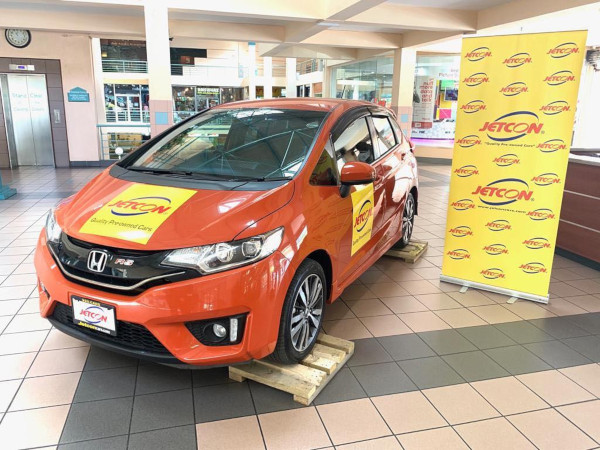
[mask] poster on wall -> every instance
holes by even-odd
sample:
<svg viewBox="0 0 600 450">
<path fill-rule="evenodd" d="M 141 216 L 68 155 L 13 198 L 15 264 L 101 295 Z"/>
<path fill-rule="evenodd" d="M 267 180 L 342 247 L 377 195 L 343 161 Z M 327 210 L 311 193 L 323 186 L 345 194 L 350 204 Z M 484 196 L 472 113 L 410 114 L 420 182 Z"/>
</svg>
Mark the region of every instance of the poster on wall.
<svg viewBox="0 0 600 450">
<path fill-rule="evenodd" d="M 413 98 L 413 128 L 422 129 L 427 129 L 432 128 L 433 124 L 436 87 L 436 82 L 435 78 L 427 76 L 417 76 Z"/>
<path fill-rule="evenodd" d="M 586 31 L 563 32 L 463 38 L 457 119 L 441 280 L 544 303 L 548 303 L 548 293 L 582 65 L 585 52 Z"/>
</svg>

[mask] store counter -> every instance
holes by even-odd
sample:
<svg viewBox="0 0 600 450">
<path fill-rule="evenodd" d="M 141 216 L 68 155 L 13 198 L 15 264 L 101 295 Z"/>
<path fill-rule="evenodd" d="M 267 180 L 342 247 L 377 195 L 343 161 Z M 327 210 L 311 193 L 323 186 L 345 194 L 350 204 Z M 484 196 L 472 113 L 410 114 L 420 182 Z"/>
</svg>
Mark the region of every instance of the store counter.
<svg viewBox="0 0 600 450">
<path fill-rule="evenodd" d="M 572 149 L 569 159 L 557 240 L 557 247 L 600 264 L 600 150 L 585 150 Z"/>
</svg>

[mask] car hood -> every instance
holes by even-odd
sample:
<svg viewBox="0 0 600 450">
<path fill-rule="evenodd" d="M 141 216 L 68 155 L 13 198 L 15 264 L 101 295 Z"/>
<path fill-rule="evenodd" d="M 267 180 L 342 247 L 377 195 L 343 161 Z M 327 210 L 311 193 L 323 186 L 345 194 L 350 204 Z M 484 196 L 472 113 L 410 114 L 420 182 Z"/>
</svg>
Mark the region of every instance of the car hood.
<svg viewBox="0 0 600 450">
<path fill-rule="evenodd" d="M 56 217 L 58 224 L 68 236 L 103 246 L 141 250 L 162 250 L 195 246 L 230 241 L 243 230 L 285 205 L 292 199 L 294 192 L 294 180 L 273 189 L 262 191 L 192 189 L 187 188 L 186 197 L 152 233 L 147 242 L 142 243 L 131 240 L 113 237 L 100 222 L 90 231 L 89 222 L 101 212 L 111 218 L 115 210 L 109 206 L 126 199 L 128 192 L 144 191 L 147 195 L 134 198 L 167 198 L 166 191 L 177 188 L 146 183 L 138 183 L 115 178 L 106 171 L 90 182 L 67 203 L 61 205 L 57 208 Z M 136 220 L 141 223 L 152 220 L 151 214 L 138 216 Z"/>
</svg>

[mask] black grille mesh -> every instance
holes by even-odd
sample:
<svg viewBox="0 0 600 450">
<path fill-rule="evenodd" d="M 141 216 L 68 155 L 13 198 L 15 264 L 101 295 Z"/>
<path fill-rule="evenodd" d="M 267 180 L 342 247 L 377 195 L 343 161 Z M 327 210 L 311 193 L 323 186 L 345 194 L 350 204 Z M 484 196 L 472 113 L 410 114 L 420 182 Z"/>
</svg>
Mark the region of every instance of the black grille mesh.
<svg viewBox="0 0 600 450">
<path fill-rule="evenodd" d="M 141 325 L 117 320 L 117 336 L 112 336 L 91 330 L 78 326 L 73 323 L 73 316 L 71 307 L 57 301 L 52 316 L 53 319 L 61 323 L 82 333 L 92 336 L 96 339 L 138 351 L 145 351 L 154 353 L 171 354 L 148 329 Z"/>
</svg>

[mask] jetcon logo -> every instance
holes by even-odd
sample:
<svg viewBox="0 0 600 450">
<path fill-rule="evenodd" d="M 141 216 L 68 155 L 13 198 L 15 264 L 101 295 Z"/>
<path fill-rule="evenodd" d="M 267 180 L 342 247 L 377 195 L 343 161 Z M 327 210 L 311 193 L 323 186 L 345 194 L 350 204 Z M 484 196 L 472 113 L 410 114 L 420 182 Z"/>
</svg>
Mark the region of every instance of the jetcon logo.
<svg viewBox="0 0 600 450">
<path fill-rule="evenodd" d="M 522 264 L 519 268 L 524 272 L 528 274 L 546 273 L 548 271 L 547 270 L 543 264 L 539 262 L 529 262 L 531 263 Z"/>
<path fill-rule="evenodd" d="M 457 140 L 456 143 L 462 148 L 466 148 L 473 147 L 473 146 L 481 144 L 481 141 L 477 135 L 469 135 L 464 137 Z"/>
<path fill-rule="evenodd" d="M 169 210 L 171 201 L 169 198 L 163 197 L 142 197 L 129 200 L 116 200 L 114 203 L 107 205 L 111 207 L 111 213 L 118 216 L 132 216 L 143 215 L 152 213 L 159 214 L 163 214 Z"/>
<path fill-rule="evenodd" d="M 480 201 L 485 204 L 493 206 L 498 206 L 510 204 L 520 200 L 530 201 L 534 191 L 529 190 L 529 184 L 523 180 L 515 178 L 504 178 L 490 183 L 486 186 L 478 186 L 472 194 L 479 195 Z"/>
<path fill-rule="evenodd" d="M 465 55 L 465 56 L 469 61 L 474 62 L 479 61 L 487 57 L 491 57 L 492 53 L 488 47 L 480 47 L 472 50 Z"/>
<path fill-rule="evenodd" d="M 108 316 L 104 313 L 103 309 L 97 306 L 89 306 L 84 310 L 80 312 L 80 315 L 83 316 L 84 320 L 88 323 L 92 324 L 105 323 L 108 321 Z"/>
<path fill-rule="evenodd" d="M 492 244 L 485 246 L 483 249 L 487 254 L 495 256 L 504 254 L 508 254 L 508 250 L 504 244 Z"/>
<path fill-rule="evenodd" d="M 546 115 L 555 115 L 564 112 L 570 111 L 570 105 L 565 101 L 561 100 L 559 101 L 555 101 L 541 107 L 540 110 Z"/>
<path fill-rule="evenodd" d="M 486 226 L 489 230 L 494 231 L 499 231 L 510 230 L 511 226 L 508 220 L 498 219 L 487 223 Z"/>
<path fill-rule="evenodd" d="M 467 249 L 456 249 L 454 250 L 448 251 L 447 254 L 451 259 L 458 260 L 470 259 L 470 255 Z"/>
<path fill-rule="evenodd" d="M 505 96 L 515 96 L 522 93 L 527 92 L 528 92 L 528 88 L 525 82 L 514 82 L 500 89 L 500 92 Z"/>
<path fill-rule="evenodd" d="M 451 205 L 454 209 L 458 211 L 462 211 L 475 208 L 475 205 L 472 199 L 462 199 L 452 203 Z"/>
<path fill-rule="evenodd" d="M 533 133 L 538 134 L 542 133 L 543 123 L 540 123 L 538 115 L 530 111 L 516 111 L 500 116 L 493 122 L 485 122 L 480 131 L 485 131 L 490 139 L 500 142 L 512 141 Z"/>
<path fill-rule="evenodd" d="M 371 200 L 366 200 L 361 207 L 359 212 L 356 217 L 354 227 L 357 232 L 362 231 L 364 227 L 368 224 L 368 221 L 372 214 L 373 206 Z"/>
<path fill-rule="evenodd" d="M 570 55 L 575 53 L 579 53 L 579 49 L 574 42 L 567 42 L 558 45 L 555 47 L 548 50 L 547 54 L 554 58 L 562 58 Z"/>
<path fill-rule="evenodd" d="M 553 184 L 560 184 L 560 180 L 559 176 L 555 173 L 545 173 L 537 176 L 535 176 L 531 179 L 536 185 L 541 186 L 547 186 Z"/>
<path fill-rule="evenodd" d="M 567 82 L 575 81 L 575 77 L 572 72 L 568 70 L 563 70 L 565 71 L 560 71 L 556 72 L 551 75 L 545 77 L 544 82 L 551 86 L 555 86 L 563 84 Z"/>
<path fill-rule="evenodd" d="M 551 219 L 555 219 L 555 215 L 551 209 L 543 208 L 542 209 L 538 209 L 528 212 L 527 215 L 530 219 L 537 221 L 541 221 Z"/>
<path fill-rule="evenodd" d="M 515 164 L 519 164 L 520 160 L 516 154 L 506 154 L 501 156 L 494 158 L 493 162 L 496 163 L 497 166 L 502 167 L 507 167 Z"/>
<path fill-rule="evenodd" d="M 453 172 L 458 175 L 460 177 L 470 177 L 470 176 L 479 174 L 479 172 L 476 166 L 472 165 L 466 165 L 454 170 L 456 171 Z"/>
<path fill-rule="evenodd" d="M 505 274 L 503 273 L 502 269 L 498 268 L 488 268 L 490 269 L 485 269 L 480 272 L 480 273 L 484 278 L 489 279 L 503 279 L 505 278 Z"/>
<path fill-rule="evenodd" d="M 554 152 L 558 150 L 564 150 L 567 148 L 564 140 L 560 139 L 551 139 L 537 145 L 538 150 L 539 149 L 544 153 L 550 153 Z"/>
<path fill-rule="evenodd" d="M 514 68 L 519 67 L 525 64 L 531 63 L 532 61 L 530 54 L 525 52 L 526 53 L 518 53 L 506 58 L 503 62 L 506 66 L 510 68 Z"/>
<path fill-rule="evenodd" d="M 534 237 L 536 238 L 527 239 L 523 241 L 523 244 L 529 249 L 536 249 L 534 250 L 540 249 L 551 248 L 551 245 L 548 239 L 540 237 Z"/>
<path fill-rule="evenodd" d="M 478 73 L 475 73 L 463 79 L 463 83 L 467 86 L 472 87 L 477 86 L 483 83 L 487 83 L 489 82 L 489 78 L 487 74 L 482 72 Z"/>
<path fill-rule="evenodd" d="M 472 101 L 467 103 L 461 106 L 461 110 L 468 114 L 472 114 L 486 109 L 486 107 L 485 103 L 481 100 L 474 100 Z"/>
<path fill-rule="evenodd" d="M 469 226 L 459 226 L 449 230 L 449 231 L 452 236 L 460 238 L 461 237 L 471 236 L 474 234 Z"/>
</svg>

